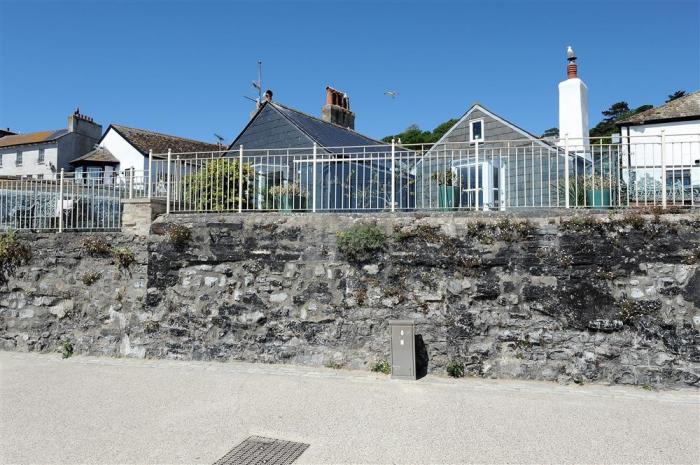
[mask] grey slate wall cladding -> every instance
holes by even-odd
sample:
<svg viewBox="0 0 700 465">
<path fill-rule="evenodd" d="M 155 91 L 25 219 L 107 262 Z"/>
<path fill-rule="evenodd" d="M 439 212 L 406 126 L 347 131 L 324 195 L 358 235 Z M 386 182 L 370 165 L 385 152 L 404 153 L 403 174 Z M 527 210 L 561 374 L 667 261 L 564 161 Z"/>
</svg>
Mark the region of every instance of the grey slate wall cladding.
<svg viewBox="0 0 700 465">
<path fill-rule="evenodd" d="M 453 159 L 467 159 L 469 154 L 473 159 L 474 153 L 474 146 L 469 147 L 470 133 L 470 121 L 484 119 L 484 137 L 485 143 L 480 146 L 480 161 L 493 160 L 494 166 L 502 163 L 506 168 L 504 175 L 505 189 L 509 206 L 548 206 L 557 204 L 556 172 L 561 180 L 564 176 L 564 157 L 556 155 L 556 149 L 543 146 L 536 139 L 526 140 L 527 136 L 476 108 L 470 114 L 467 119 L 457 124 L 454 128 L 444 139 L 444 143 L 460 145 L 446 145 L 443 149 L 455 149 L 454 155 L 443 151 L 437 158 L 430 156 L 431 160 L 418 168 L 416 174 L 417 197 L 423 205 L 435 207 L 439 204 L 435 181 L 430 179 L 433 173 L 449 169 Z M 571 165 L 571 175 L 574 169 Z"/>
<path fill-rule="evenodd" d="M 650 385 L 662 387 L 700 385 L 700 251 L 699 218 L 676 216 L 635 229 L 621 224 L 582 226 L 580 232 L 556 224 L 557 218 L 539 221 L 536 230 L 513 242 L 483 243 L 467 229 L 474 219 L 461 216 L 380 215 L 374 218 L 387 235 L 387 248 L 365 264 L 350 264 L 336 249 L 336 232 L 371 219 L 367 216 L 251 215 L 172 216 L 155 223 L 147 241 L 118 234 L 103 235 L 111 245 L 132 249 L 138 260 L 127 270 L 119 270 L 111 257 L 91 257 L 82 250 L 82 239 L 95 234 L 23 235 L 32 248 L 32 257 L 0 291 L 0 347 L 6 350 L 53 352 L 59 349 L 62 340 L 71 340 L 77 354 L 212 360 L 240 360 L 317 365 L 332 363 L 362 369 L 389 356 L 388 319 L 415 319 L 431 372 L 443 373 L 449 360 L 460 360 L 471 376 Z M 163 236 L 169 220 L 189 226 L 193 235 L 190 245 L 176 247 Z M 99 269 L 102 277 L 90 287 L 82 282 L 84 273 Z"/>
</svg>

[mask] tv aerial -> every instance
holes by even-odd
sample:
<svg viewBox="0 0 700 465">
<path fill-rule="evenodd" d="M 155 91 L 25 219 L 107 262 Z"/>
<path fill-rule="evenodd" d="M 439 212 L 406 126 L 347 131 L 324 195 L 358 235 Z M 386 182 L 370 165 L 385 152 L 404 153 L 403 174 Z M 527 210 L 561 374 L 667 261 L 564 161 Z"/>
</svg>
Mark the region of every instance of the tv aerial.
<svg viewBox="0 0 700 465">
<path fill-rule="evenodd" d="M 224 145 L 224 140 L 226 139 L 222 136 L 216 133 L 214 133 L 214 136 L 217 140 L 219 145 L 222 146 Z"/>
<path fill-rule="evenodd" d="M 256 99 L 244 95 L 243 97 L 254 102 L 258 104 L 262 101 L 262 93 L 263 95 L 262 86 L 262 61 L 258 59 L 257 63 L 258 67 L 258 79 L 251 82 L 253 88 L 257 90 L 258 94 L 258 98 Z"/>
</svg>

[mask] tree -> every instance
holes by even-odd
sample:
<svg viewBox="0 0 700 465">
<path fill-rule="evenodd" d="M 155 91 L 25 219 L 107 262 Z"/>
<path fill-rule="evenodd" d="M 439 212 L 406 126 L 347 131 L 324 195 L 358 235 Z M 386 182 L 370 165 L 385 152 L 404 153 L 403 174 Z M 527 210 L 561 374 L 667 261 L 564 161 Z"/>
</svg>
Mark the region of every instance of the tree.
<svg viewBox="0 0 700 465">
<path fill-rule="evenodd" d="M 607 110 L 602 111 L 604 118 L 593 128 L 589 132 L 590 137 L 606 137 L 612 135 L 618 131 L 616 123 L 641 112 L 653 108 L 653 105 L 643 105 L 632 110 L 630 110 L 628 103 L 623 101 L 612 104 Z"/>
<path fill-rule="evenodd" d="M 627 102 L 622 101 L 612 104 L 609 109 L 602 112 L 602 113 L 606 118 L 602 121 L 609 122 L 613 122 L 621 118 L 630 112 L 629 106 Z"/>
<path fill-rule="evenodd" d="M 666 103 L 670 102 L 679 98 L 683 97 L 687 95 L 686 91 L 682 90 L 678 90 L 668 96 L 668 99 L 664 102 Z"/>
<path fill-rule="evenodd" d="M 205 167 L 197 172 L 183 177 L 182 184 L 185 188 L 185 193 L 184 201 L 190 208 L 202 211 L 217 211 L 234 210 L 239 207 L 239 198 L 244 208 L 252 208 L 252 185 L 255 179 L 255 170 L 248 164 L 242 164 L 242 173 L 239 175 L 239 161 L 229 158 L 220 158 L 220 159 L 208 161 Z M 242 177 L 242 189 L 239 193 L 239 176 Z"/>
<path fill-rule="evenodd" d="M 544 132 L 541 137 L 544 138 L 555 138 L 559 137 L 559 129 L 555 127 L 553 127 L 544 131 Z"/>
<path fill-rule="evenodd" d="M 384 137 L 382 141 L 387 142 L 391 142 L 392 139 L 401 140 L 401 144 L 427 144 L 436 142 L 450 129 L 457 123 L 458 119 L 451 119 L 440 124 L 432 131 L 422 131 L 417 124 L 413 124 L 401 133 Z"/>
</svg>

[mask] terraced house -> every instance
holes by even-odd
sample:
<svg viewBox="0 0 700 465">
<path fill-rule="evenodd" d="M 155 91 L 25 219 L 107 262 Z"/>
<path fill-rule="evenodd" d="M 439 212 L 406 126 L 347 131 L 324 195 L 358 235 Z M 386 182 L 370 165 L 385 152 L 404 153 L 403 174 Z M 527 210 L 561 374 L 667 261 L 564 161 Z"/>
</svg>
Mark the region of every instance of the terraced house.
<svg viewBox="0 0 700 465">
<path fill-rule="evenodd" d="M 41 131 L 23 134 L 17 134 L 11 133 L 0 138 L 0 176 L 9 177 L 55 178 L 56 174 L 62 169 L 67 171 L 71 169 L 70 161 L 90 151 L 99 140 L 102 133 L 102 126 L 94 122 L 92 118 L 82 114 L 77 108 L 74 113 L 69 116 L 67 127 L 63 129 Z"/>
</svg>

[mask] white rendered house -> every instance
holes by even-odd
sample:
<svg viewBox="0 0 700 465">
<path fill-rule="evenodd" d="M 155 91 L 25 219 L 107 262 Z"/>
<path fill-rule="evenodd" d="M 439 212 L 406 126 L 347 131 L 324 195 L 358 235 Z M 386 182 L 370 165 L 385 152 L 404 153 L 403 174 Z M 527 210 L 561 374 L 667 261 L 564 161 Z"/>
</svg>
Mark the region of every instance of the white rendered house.
<svg viewBox="0 0 700 465">
<path fill-rule="evenodd" d="M 640 113 L 618 123 L 620 130 L 620 141 L 622 149 L 624 166 L 628 168 L 622 173 L 625 180 L 630 182 L 630 189 L 649 191 L 649 196 L 658 196 L 662 185 L 665 185 L 669 201 L 685 204 L 691 203 L 696 204 L 700 201 L 700 90 L 660 106 Z"/>
<path fill-rule="evenodd" d="M 191 156 L 199 152 L 211 152 L 221 149 L 218 145 L 121 125 L 111 124 L 92 151 L 71 161 L 76 177 L 104 180 L 107 184 L 111 183 L 114 179 L 128 177 L 128 173 L 138 173 L 139 177 L 148 175 L 149 163 L 149 152 L 153 151 L 153 160 L 164 160 L 169 149 L 175 154 L 187 152 Z M 166 164 L 162 163 L 154 163 L 152 177 L 155 182 L 162 173 Z"/>
<path fill-rule="evenodd" d="M 0 177 L 25 177 L 55 179 L 60 170 L 70 171 L 71 167 L 69 162 L 91 150 L 101 135 L 102 127 L 91 118 L 82 114 L 77 110 L 68 117 L 67 127 L 63 129 L 43 131 L 21 134 L 15 134 L 8 131 L 3 131 L 5 135 L 0 138 Z"/>
</svg>

